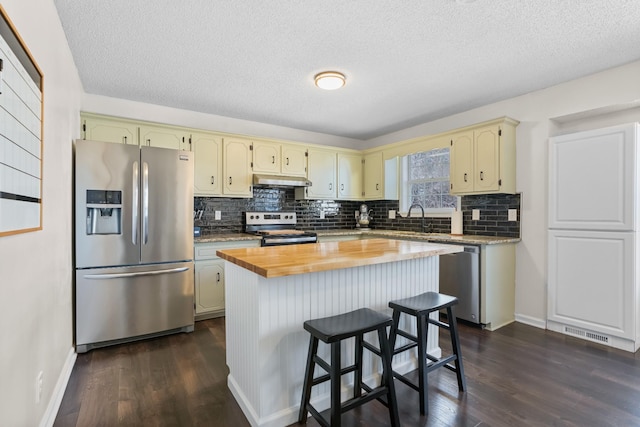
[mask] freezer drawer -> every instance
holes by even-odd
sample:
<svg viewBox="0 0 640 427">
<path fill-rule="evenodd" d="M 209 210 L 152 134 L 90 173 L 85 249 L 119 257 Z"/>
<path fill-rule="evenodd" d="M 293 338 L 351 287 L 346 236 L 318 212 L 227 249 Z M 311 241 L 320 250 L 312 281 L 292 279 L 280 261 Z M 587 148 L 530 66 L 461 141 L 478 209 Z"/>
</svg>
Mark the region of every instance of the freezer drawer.
<svg viewBox="0 0 640 427">
<path fill-rule="evenodd" d="M 174 263 L 112 268 L 86 269 L 76 270 L 76 346 L 78 352 L 84 352 L 92 348 L 114 343 L 113 340 L 130 340 L 137 337 L 178 329 L 189 331 L 193 330 L 194 320 L 194 275 L 193 262 Z"/>
</svg>

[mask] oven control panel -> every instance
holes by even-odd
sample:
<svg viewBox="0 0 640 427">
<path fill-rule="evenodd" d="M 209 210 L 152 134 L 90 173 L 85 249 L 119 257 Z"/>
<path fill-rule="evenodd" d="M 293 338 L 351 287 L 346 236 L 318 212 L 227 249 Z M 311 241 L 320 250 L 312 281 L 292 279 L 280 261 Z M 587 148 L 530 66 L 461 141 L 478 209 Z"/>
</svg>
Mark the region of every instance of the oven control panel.
<svg viewBox="0 0 640 427">
<path fill-rule="evenodd" d="M 296 220 L 296 212 L 246 212 L 246 225 L 295 225 L 297 221 Z"/>
</svg>

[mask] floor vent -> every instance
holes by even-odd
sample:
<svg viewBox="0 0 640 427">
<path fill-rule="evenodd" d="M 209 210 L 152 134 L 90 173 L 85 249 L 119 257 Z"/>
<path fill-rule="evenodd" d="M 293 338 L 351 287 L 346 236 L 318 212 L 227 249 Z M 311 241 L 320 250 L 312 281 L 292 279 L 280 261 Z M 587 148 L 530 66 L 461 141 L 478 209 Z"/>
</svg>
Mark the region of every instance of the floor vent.
<svg viewBox="0 0 640 427">
<path fill-rule="evenodd" d="M 587 331 L 573 327 L 565 326 L 564 333 L 571 335 L 587 339 L 596 342 L 604 344 L 609 344 L 609 338 L 608 336 Z"/>
</svg>

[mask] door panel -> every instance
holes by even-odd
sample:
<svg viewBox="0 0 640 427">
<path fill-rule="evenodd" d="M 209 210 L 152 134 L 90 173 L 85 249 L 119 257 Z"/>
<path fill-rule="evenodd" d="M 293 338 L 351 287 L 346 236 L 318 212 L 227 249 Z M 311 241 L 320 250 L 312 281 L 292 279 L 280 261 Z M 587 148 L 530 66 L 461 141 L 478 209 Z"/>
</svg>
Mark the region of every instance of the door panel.
<svg viewBox="0 0 640 427">
<path fill-rule="evenodd" d="M 150 147 L 141 147 L 141 222 L 141 263 L 151 263 L 193 259 L 193 153 L 184 151 Z"/>
<path fill-rule="evenodd" d="M 637 202 L 637 166 L 638 152 L 636 143 L 638 125 L 634 124 L 584 132 L 551 138 L 549 144 L 549 228 L 597 230 L 635 230 L 637 226 L 637 210 L 635 206 Z"/>
<path fill-rule="evenodd" d="M 75 150 L 75 201 L 76 267 L 81 268 L 105 266 L 130 265 L 139 263 L 139 250 L 137 244 L 139 240 L 139 233 L 134 212 L 139 200 L 136 192 L 138 183 L 136 179 L 139 161 L 139 146 L 105 142 L 77 140 Z M 112 216 L 117 211 L 110 208 L 98 211 L 97 221 L 113 221 L 120 222 L 120 234 L 89 234 L 88 225 L 91 212 L 87 205 L 87 190 L 91 190 L 121 192 L 121 208 L 119 220 Z"/>
</svg>

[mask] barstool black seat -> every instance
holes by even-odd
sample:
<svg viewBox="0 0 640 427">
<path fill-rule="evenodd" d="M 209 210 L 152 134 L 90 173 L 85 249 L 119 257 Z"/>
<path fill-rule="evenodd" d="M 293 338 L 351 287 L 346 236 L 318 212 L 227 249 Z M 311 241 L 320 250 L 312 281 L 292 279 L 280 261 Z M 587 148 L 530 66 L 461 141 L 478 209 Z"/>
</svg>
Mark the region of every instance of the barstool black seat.
<svg viewBox="0 0 640 427">
<path fill-rule="evenodd" d="M 458 303 L 458 298 L 435 292 L 427 292 L 416 296 L 389 302 L 389 307 L 393 308 L 393 326 L 391 330 L 389 341 L 394 355 L 418 346 L 418 385 L 400 373 L 394 371 L 393 376 L 415 390 L 419 392 L 419 398 L 420 414 L 428 414 L 427 390 L 428 386 L 428 373 L 440 367 L 444 367 L 456 373 L 459 391 L 466 391 L 466 383 L 456 321 L 452 308 Z M 437 358 L 427 353 L 427 344 L 428 324 L 432 324 L 449 331 L 453 354 L 441 358 Z M 415 336 L 406 331 L 398 329 L 401 312 L 415 317 L 417 324 L 417 335 Z M 429 318 L 430 313 L 439 311 L 446 308 L 448 323 Z M 395 349 L 396 340 L 399 335 L 411 341 L 407 344 Z"/>
<path fill-rule="evenodd" d="M 387 335 L 387 327 L 392 326 L 392 318 L 382 313 L 367 308 L 363 308 L 340 315 L 305 321 L 304 328 L 311 334 L 298 422 L 305 423 L 309 412 L 322 426 L 340 427 L 342 413 L 364 404 L 374 399 L 378 399 L 388 407 L 392 427 L 399 426 L 399 418 L 391 367 L 391 348 Z M 381 357 L 383 366 L 382 380 L 380 386 L 372 388 L 362 382 L 362 358 L 364 347 Z M 330 380 L 330 420 L 326 419 L 310 402 L 311 387 Z M 355 350 L 354 365 L 341 368 L 341 340 L 355 337 Z M 354 371 L 354 397 L 343 403 L 340 396 L 341 384 L 341 376 Z M 330 364 L 316 354 L 320 340 L 330 345 Z M 377 330 L 380 350 L 365 341 L 363 334 Z M 316 364 L 323 368 L 328 374 L 313 378 Z"/>
</svg>

